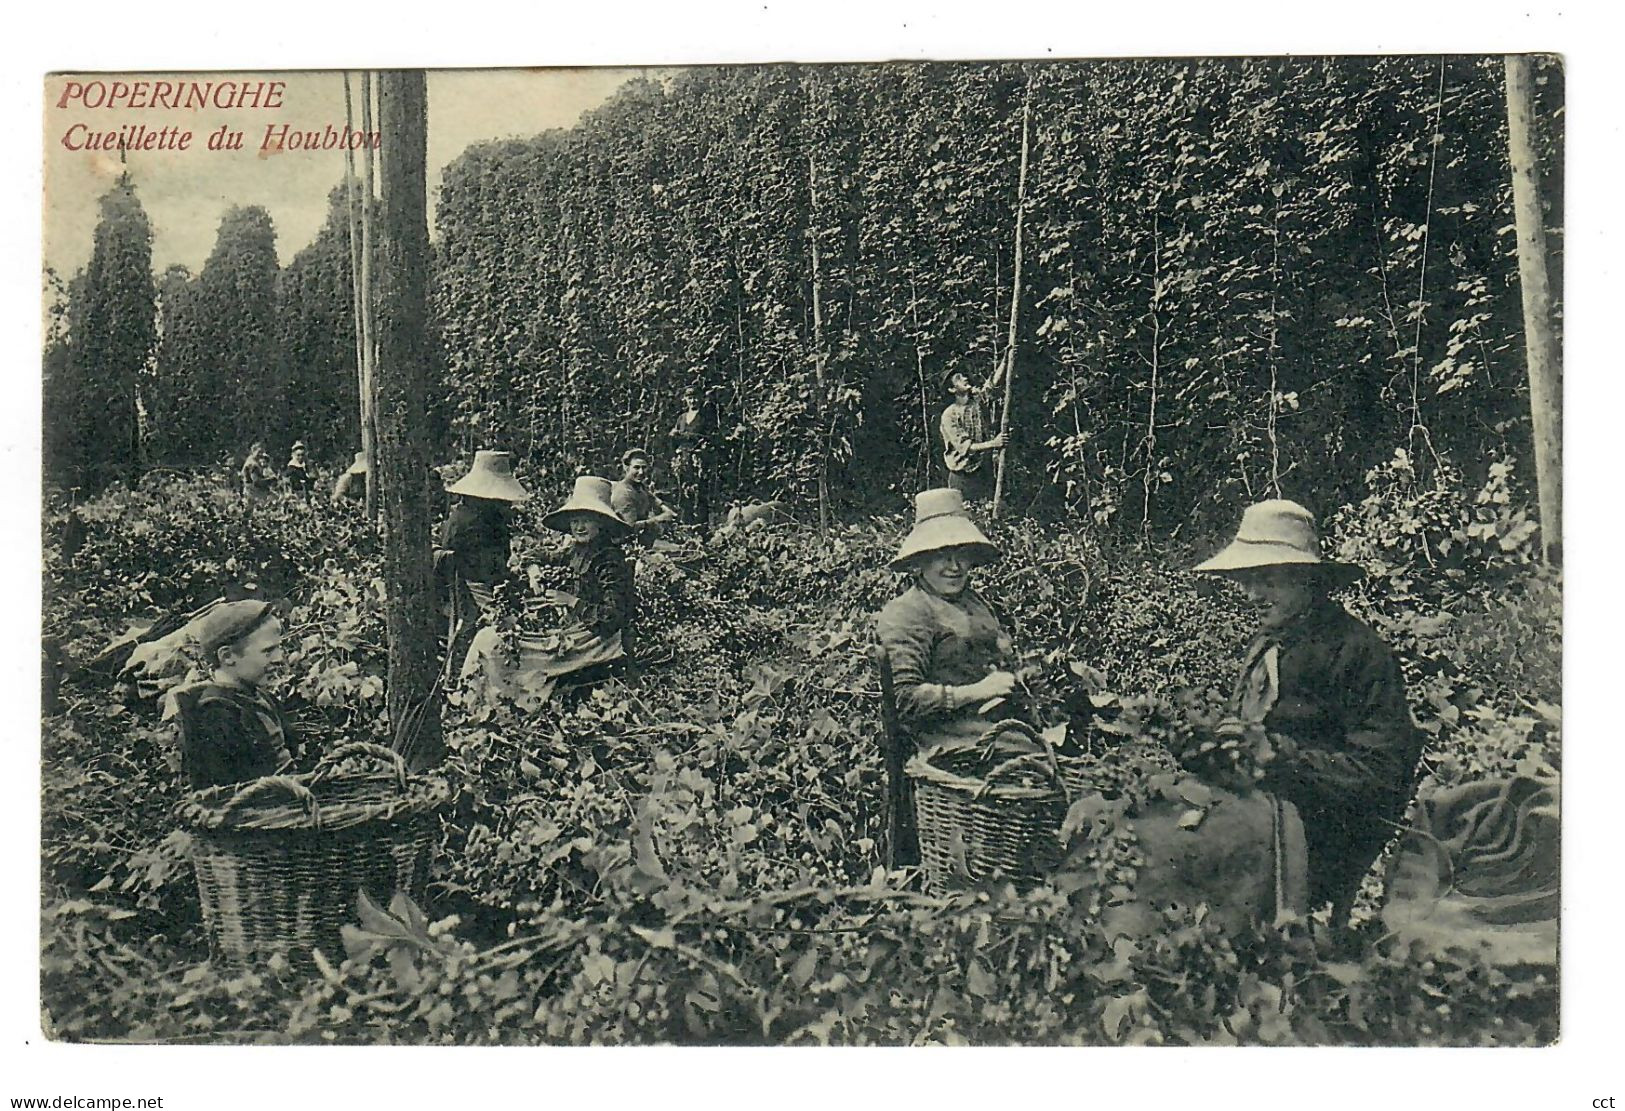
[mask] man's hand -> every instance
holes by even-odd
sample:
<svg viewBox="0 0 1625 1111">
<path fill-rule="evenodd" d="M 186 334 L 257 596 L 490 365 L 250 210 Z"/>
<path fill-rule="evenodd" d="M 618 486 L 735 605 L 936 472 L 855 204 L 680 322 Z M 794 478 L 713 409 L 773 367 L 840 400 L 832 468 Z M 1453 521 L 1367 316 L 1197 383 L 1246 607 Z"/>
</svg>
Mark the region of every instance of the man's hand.
<svg viewBox="0 0 1625 1111">
<path fill-rule="evenodd" d="M 1000 433 L 989 440 L 973 445 L 972 450 L 980 452 L 1001 450 L 1007 446 L 1008 440 L 1008 434 Z"/>
</svg>

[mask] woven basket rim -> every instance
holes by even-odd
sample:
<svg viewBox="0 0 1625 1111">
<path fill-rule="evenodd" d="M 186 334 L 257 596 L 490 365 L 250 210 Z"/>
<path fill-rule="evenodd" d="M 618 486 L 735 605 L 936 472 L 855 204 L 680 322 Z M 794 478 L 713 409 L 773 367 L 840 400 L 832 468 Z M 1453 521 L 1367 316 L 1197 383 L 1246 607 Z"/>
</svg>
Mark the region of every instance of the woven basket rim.
<svg viewBox="0 0 1625 1111">
<path fill-rule="evenodd" d="M 202 832 L 258 833 L 296 830 L 313 831 L 336 831 L 371 822 L 393 823 L 433 813 L 450 800 L 450 786 L 442 777 L 410 776 L 404 791 L 395 788 L 393 775 L 365 774 L 327 776 L 316 781 L 308 774 L 286 777 L 303 786 L 318 798 L 319 818 L 316 822 L 299 802 L 288 798 L 272 803 L 258 801 L 244 804 L 228 816 L 224 806 L 249 784 L 222 785 L 193 792 L 178 806 L 178 817 L 190 829 Z M 376 800 L 352 800 L 320 807 L 320 796 L 335 786 L 372 782 L 384 787 Z M 252 824 L 243 824 L 248 816 L 253 818 Z"/>
<path fill-rule="evenodd" d="M 975 751 L 988 743 L 985 733 L 983 738 L 962 738 L 945 741 L 912 757 L 905 766 L 905 773 L 920 786 L 932 786 L 970 796 L 977 801 L 992 799 L 1033 800 L 1064 799 L 1068 792 L 1065 783 L 1053 782 L 1048 787 L 1030 787 L 1017 784 L 990 784 L 983 779 L 961 775 L 938 765 L 932 761 L 945 756 Z M 1002 741 L 1003 733 L 991 742 L 1010 751 L 1017 746 Z"/>
</svg>

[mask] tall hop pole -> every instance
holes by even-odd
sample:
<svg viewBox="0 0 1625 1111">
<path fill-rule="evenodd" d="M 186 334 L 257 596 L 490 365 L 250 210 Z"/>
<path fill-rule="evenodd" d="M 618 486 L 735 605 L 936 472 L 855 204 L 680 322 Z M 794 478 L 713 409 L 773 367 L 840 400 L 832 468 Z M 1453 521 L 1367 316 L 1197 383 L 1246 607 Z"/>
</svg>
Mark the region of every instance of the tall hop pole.
<svg viewBox="0 0 1625 1111">
<path fill-rule="evenodd" d="M 373 430 L 370 392 L 368 387 L 366 326 L 362 279 L 360 213 L 354 152 L 349 144 L 345 144 L 345 180 L 347 204 L 350 268 L 356 363 L 356 384 L 362 456 L 370 465 L 373 457 Z M 353 132 L 355 123 L 349 73 L 343 75 L 347 127 Z M 369 475 L 367 485 L 372 481 Z"/>
<path fill-rule="evenodd" d="M 1528 56 L 1510 55 L 1505 57 L 1508 128 L 1530 400 L 1543 556 L 1550 563 L 1561 559 L 1561 437 L 1562 377 L 1560 349 L 1555 331 L 1548 268 L 1549 258 L 1541 194 L 1536 111 Z"/>
<path fill-rule="evenodd" d="M 377 487 L 375 379 L 377 360 L 377 341 L 374 318 L 376 294 L 374 289 L 372 211 L 376 194 L 373 155 L 369 144 L 363 147 L 363 202 L 361 208 L 360 279 L 363 337 L 363 374 L 362 391 L 366 401 L 367 423 L 363 430 L 363 443 L 367 464 L 365 505 L 368 520 L 375 520 L 377 515 Z M 363 132 L 369 136 L 374 132 L 373 109 L 373 76 L 371 71 L 361 71 L 361 119 Z"/>
<path fill-rule="evenodd" d="M 427 415 L 430 369 L 427 323 L 430 255 L 427 225 L 426 170 L 427 97 L 424 71 L 384 71 L 379 78 L 379 119 L 382 193 L 380 200 L 380 293 L 378 305 L 378 362 L 374 384 L 378 493 L 382 519 L 388 671 L 387 707 L 397 749 L 413 770 L 434 766 L 443 755 L 439 710 L 441 684 L 432 562 Z"/>
<path fill-rule="evenodd" d="M 1032 79 L 1029 74 L 1024 95 L 1022 118 L 1022 136 L 1019 168 L 1014 243 L 1014 263 L 1004 382 L 1004 395 L 1000 416 L 999 435 L 1008 436 L 1015 365 L 1022 277 L 1025 192 L 1029 155 L 1030 118 Z M 1008 445 L 999 449 L 991 516 L 996 518 L 999 514 L 1004 490 Z"/>
</svg>

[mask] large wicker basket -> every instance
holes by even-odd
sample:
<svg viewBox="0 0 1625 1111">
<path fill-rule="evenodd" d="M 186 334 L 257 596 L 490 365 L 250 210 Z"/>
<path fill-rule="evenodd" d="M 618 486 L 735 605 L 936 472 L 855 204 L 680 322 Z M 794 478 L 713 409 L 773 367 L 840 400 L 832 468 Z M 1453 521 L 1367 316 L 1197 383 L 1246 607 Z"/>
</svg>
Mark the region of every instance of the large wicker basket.
<svg viewBox="0 0 1625 1111">
<path fill-rule="evenodd" d="M 246 966 L 277 952 L 302 960 L 316 947 L 331 957 L 342 955 L 340 926 L 354 918 L 358 889 L 385 903 L 397 890 L 421 901 L 438 829 L 436 813 L 450 795 L 444 780 L 408 775 L 399 756 L 388 748 L 360 742 L 339 747 L 306 776 L 269 776 L 244 785 L 212 788 L 192 794 L 181 808 L 181 818 L 193 835 L 192 856 L 213 960 L 229 966 Z"/>
<path fill-rule="evenodd" d="M 1067 795 L 1052 751 L 1044 740 L 1023 722 L 1005 721 L 991 727 L 979 739 L 948 742 L 913 757 L 905 768 L 914 785 L 921 860 L 928 887 L 943 892 L 999 878 L 1027 887 L 1054 868 L 1060 856 L 1058 833 L 1067 809 Z"/>
</svg>

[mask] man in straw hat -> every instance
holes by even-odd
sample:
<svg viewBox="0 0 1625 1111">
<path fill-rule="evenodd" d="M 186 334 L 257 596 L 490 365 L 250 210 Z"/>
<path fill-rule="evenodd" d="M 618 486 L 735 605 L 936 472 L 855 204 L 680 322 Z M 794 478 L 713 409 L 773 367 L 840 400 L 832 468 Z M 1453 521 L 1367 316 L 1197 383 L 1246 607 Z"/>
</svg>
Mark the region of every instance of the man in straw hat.
<svg viewBox="0 0 1625 1111">
<path fill-rule="evenodd" d="M 565 622 L 554 632 L 538 634 L 519 632 L 516 658 L 502 643 L 500 632 L 488 625 L 477 633 L 462 667 L 464 680 L 481 673 L 490 692 L 513 699 L 523 692 L 545 702 L 561 677 L 586 678 L 598 668 L 630 654 L 635 602 L 633 571 L 620 544 L 632 531 L 611 506 L 609 481 L 592 475 L 577 477 L 571 497 L 542 521 L 549 528 L 569 535 L 565 547 L 541 555 L 539 563 L 568 567 L 571 575 L 571 592 L 547 591 L 543 600 L 565 608 Z"/>
<path fill-rule="evenodd" d="M 1237 583 L 1265 608 L 1260 628 L 1245 652 L 1224 732 L 1259 723 L 1268 731 L 1275 753 L 1262 785 L 1268 791 L 1295 804 L 1303 819 L 1308 850 L 1310 905 L 1332 904 L 1334 923 L 1345 924 L 1363 878 L 1391 836 L 1414 791 L 1422 744 L 1407 707 L 1403 674 L 1394 654 L 1371 629 L 1329 598 L 1330 592 L 1360 576 L 1358 567 L 1322 560 L 1315 520 L 1306 508 L 1289 500 L 1270 500 L 1246 508 L 1234 541 L 1194 569 L 1221 575 Z"/>
<path fill-rule="evenodd" d="M 1006 447 L 1007 437 L 1002 434 L 990 434 L 985 400 L 1002 378 L 1003 366 L 1002 360 L 982 385 L 974 386 L 966 373 L 958 368 L 951 369 L 942 376 L 945 389 L 954 399 L 943 412 L 940 422 L 948 487 L 958 490 L 971 499 L 990 499 L 993 491 L 993 469 L 985 464 L 987 454 Z"/>
</svg>

